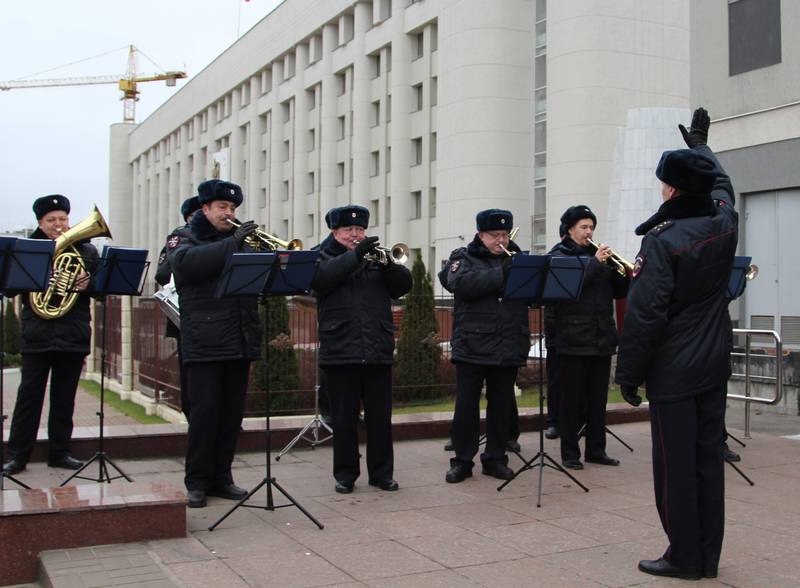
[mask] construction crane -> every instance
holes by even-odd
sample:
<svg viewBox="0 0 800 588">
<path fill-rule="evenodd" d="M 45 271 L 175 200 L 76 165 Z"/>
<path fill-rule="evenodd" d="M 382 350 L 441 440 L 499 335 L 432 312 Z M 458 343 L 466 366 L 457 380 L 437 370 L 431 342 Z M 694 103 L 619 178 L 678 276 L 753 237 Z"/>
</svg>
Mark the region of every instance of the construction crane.
<svg viewBox="0 0 800 588">
<path fill-rule="evenodd" d="M 143 75 L 137 75 L 137 50 L 135 46 L 129 45 L 127 70 L 125 75 L 111 75 L 24 80 L 0 81 L 0 90 L 5 91 L 16 89 L 63 86 L 74 86 L 108 84 L 117 84 L 124 95 L 120 98 L 123 102 L 123 122 L 135 123 L 135 104 L 139 99 L 138 83 L 160 81 L 165 81 L 167 86 L 176 86 L 176 80 L 186 78 L 187 74 L 183 71 L 168 71 L 161 74 Z"/>
</svg>

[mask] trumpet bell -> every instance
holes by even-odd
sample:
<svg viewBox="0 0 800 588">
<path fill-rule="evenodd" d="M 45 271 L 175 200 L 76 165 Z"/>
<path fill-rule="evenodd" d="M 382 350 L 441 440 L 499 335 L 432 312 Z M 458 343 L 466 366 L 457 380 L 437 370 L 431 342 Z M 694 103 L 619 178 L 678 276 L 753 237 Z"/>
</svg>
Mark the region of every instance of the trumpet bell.
<svg viewBox="0 0 800 588">
<path fill-rule="evenodd" d="M 759 267 L 754 264 L 748 265 L 747 271 L 745 275 L 745 279 L 749 281 L 755 279 L 758 275 L 759 271 Z"/>
<path fill-rule="evenodd" d="M 404 265 L 408 261 L 409 255 L 409 247 L 404 243 L 400 242 L 392 246 L 390 250 L 390 256 L 393 262 L 399 264 Z"/>
</svg>

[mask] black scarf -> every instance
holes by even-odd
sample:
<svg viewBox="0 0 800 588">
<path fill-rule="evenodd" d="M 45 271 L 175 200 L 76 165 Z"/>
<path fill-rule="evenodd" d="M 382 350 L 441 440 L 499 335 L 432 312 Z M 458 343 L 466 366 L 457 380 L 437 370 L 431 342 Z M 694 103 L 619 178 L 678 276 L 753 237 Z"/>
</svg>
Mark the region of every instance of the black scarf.
<svg viewBox="0 0 800 588">
<path fill-rule="evenodd" d="M 506 255 L 502 253 L 498 255 L 491 252 L 488 249 L 481 240 L 478 234 L 476 234 L 472 242 L 468 243 L 467 250 L 470 255 L 481 258 L 485 258 L 500 257 Z M 520 252 L 521 250 L 515 242 L 509 240 L 509 245 L 506 247 L 509 251 Z"/>
<path fill-rule="evenodd" d="M 234 234 L 234 229 L 227 232 L 222 232 L 217 230 L 206 217 L 202 210 L 198 210 L 193 216 L 189 224 L 191 231 L 198 239 L 206 241 L 209 240 L 216 240 L 230 237 Z"/>
</svg>

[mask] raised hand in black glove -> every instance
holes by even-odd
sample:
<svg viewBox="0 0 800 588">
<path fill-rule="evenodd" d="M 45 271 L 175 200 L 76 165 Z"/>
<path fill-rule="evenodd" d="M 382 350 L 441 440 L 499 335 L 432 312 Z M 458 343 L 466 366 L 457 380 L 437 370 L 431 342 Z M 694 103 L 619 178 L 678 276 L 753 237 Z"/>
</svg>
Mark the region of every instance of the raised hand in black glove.
<svg viewBox="0 0 800 588">
<path fill-rule="evenodd" d="M 241 224 L 234 232 L 233 236 L 234 238 L 240 246 L 244 243 L 245 239 L 250 236 L 255 234 L 258 228 L 255 222 L 250 220 Z"/>
<path fill-rule="evenodd" d="M 708 132 L 710 124 L 710 118 L 707 111 L 701 107 L 695 110 L 692 119 L 690 128 L 688 129 L 679 123 L 679 129 L 688 147 L 693 148 L 707 144 Z"/>
<path fill-rule="evenodd" d="M 641 404 L 642 400 L 641 396 L 638 393 L 638 386 L 622 385 L 620 387 L 622 397 L 626 402 L 635 407 L 639 406 Z"/>
<path fill-rule="evenodd" d="M 366 254 L 373 251 L 378 245 L 379 238 L 376 236 L 371 236 L 373 237 L 368 237 L 363 240 L 359 242 L 355 249 L 355 253 L 358 261 L 361 262 Z"/>
</svg>

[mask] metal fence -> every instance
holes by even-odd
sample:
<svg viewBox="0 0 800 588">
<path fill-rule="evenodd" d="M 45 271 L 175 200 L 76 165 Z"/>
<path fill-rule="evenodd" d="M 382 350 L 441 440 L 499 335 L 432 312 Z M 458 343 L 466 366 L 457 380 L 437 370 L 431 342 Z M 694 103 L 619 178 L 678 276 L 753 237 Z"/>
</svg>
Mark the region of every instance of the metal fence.
<svg viewBox="0 0 800 588">
<path fill-rule="evenodd" d="M 420 327 L 404 315 L 412 302 L 408 296 L 392 308 L 397 348 L 394 373 L 393 400 L 395 406 L 420 406 L 452 401 L 455 390 L 455 369 L 451 362 L 450 339 L 452 328 L 452 298 L 435 298 L 433 315 L 424 320 L 435 321 L 419 340 L 399 344 L 401 337 Z M 318 378 L 316 366 L 318 349 L 316 304 L 314 298 L 299 296 L 285 299 L 285 312 L 270 310 L 271 334 L 266 346 L 269 350 L 269 384 L 272 414 L 307 414 L 313 412 L 315 403 L 314 394 Z M 164 336 L 168 320 L 151 297 L 135 299 L 132 316 L 131 345 L 135 388 L 159 402 L 180 410 L 179 377 L 176 340 Z M 120 298 L 108 297 L 108 338 L 106 372 L 110 377 L 119 379 L 121 375 L 121 357 Z M 267 400 L 265 390 L 262 362 L 254 362 L 251 369 L 246 406 L 246 416 L 264 415 Z M 538 362 L 531 361 L 519 371 L 518 384 L 522 387 L 531 386 L 538 377 Z M 98 302 L 95 323 L 95 370 L 99 367 L 102 333 L 101 306 Z M 538 308 L 529 312 L 529 324 L 535 339 L 539 323 Z M 272 321 L 275 314 L 284 323 L 277 325 Z"/>
</svg>

